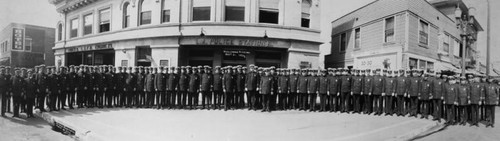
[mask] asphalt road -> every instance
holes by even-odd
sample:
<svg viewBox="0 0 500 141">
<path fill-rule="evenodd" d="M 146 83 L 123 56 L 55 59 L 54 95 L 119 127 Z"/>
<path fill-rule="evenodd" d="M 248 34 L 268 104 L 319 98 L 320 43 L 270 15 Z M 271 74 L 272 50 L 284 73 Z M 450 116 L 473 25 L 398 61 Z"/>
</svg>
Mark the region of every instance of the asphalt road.
<svg viewBox="0 0 500 141">
<path fill-rule="evenodd" d="M 39 118 L 28 118 L 30 119 L 22 118 L 12 118 L 10 114 L 6 114 L 6 117 L 0 117 L 0 141 L 72 141 L 73 139 L 58 132 L 53 131 L 50 125 L 45 121 Z"/>
</svg>

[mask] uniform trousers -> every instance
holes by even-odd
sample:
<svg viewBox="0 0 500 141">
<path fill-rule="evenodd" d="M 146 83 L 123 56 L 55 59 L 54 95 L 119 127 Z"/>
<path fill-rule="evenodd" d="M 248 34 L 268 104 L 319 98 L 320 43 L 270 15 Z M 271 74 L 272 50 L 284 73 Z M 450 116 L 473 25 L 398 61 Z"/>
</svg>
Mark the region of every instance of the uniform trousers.
<svg viewBox="0 0 500 141">
<path fill-rule="evenodd" d="M 248 106 L 250 110 L 253 109 L 255 110 L 256 108 L 256 101 L 257 91 L 253 90 L 251 90 L 247 92 L 247 100 Z"/>
<path fill-rule="evenodd" d="M 159 109 L 164 105 L 165 101 L 164 102 L 165 92 L 163 91 L 157 91 L 155 92 L 156 108 Z"/>
<path fill-rule="evenodd" d="M 96 101 L 95 99 L 96 103 L 95 106 L 101 107 L 101 109 L 104 105 L 104 99 L 103 99 L 105 91 L 104 90 L 100 90 L 96 92 L 96 99 L 95 97 Z"/>
<path fill-rule="evenodd" d="M 484 105 L 485 111 L 485 119 L 487 122 L 486 126 L 487 125 L 488 126 L 492 126 L 492 128 L 495 122 L 495 109 L 496 105 Z"/>
<path fill-rule="evenodd" d="M 446 109 L 446 119 L 448 123 L 454 124 L 455 122 L 456 109 L 455 105 L 451 104 L 447 104 L 445 105 Z"/>
<path fill-rule="evenodd" d="M 224 92 L 224 109 L 226 110 L 230 109 L 232 105 L 231 104 L 231 103 L 233 96 L 234 93 L 230 92 Z"/>
<path fill-rule="evenodd" d="M 362 108 L 361 103 L 362 105 L 361 101 L 361 98 L 362 94 L 361 96 L 358 92 L 357 94 L 354 94 L 353 97 L 353 108 L 354 112 L 359 112 L 357 113 L 361 112 L 361 106 Z"/>
<path fill-rule="evenodd" d="M 210 91 L 201 91 L 202 97 L 201 104 L 202 102 L 202 108 L 204 109 L 210 107 L 207 105 L 210 105 L 211 101 L 211 96 L 212 96 Z"/>
<path fill-rule="evenodd" d="M 199 95 L 198 96 L 198 92 L 189 92 L 188 100 L 188 104 L 190 108 L 191 109 L 195 109 L 197 105 L 196 103 L 198 102 L 196 100 Z"/>
<path fill-rule="evenodd" d="M 12 97 L 13 99 L 13 116 L 15 117 L 19 117 L 19 110 L 21 107 L 21 100 L 22 102 L 21 92 L 13 92 L 14 97 L 13 95 Z"/>
<path fill-rule="evenodd" d="M 472 104 L 469 106 L 470 110 L 471 114 L 470 112 L 471 121 L 473 125 L 477 125 L 479 121 L 478 118 L 479 118 L 479 114 L 478 109 L 479 111 L 479 105 L 477 104 Z"/>
<path fill-rule="evenodd" d="M 85 90 L 78 90 L 77 92 L 77 96 L 75 97 L 77 97 L 76 101 L 77 101 L 78 108 L 82 108 L 84 103 L 84 98 L 85 100 L 84 96 L 86 92 Z M 42 101 L 44 100 L 40 100 L 44 98 L 42 97 L 41 99 L 39 96 L 39 103 L 37 104 L 40 104 L 40 101 L 44 102 Z"/>
<path fill-rule="evenodd" d="M 344 92 L 340 94 L 341 98 L 341 112 L 348 112 L 350 109 L 350 96 L 349 92 Z"/>
<path fill-rule="evenodd" d="M 416 117 L 418 113 L 418 97 L 416 96 L 410 96 L 410 109 L 411 107 L 410 112 L 410 116 L 414 116 Z"/>
<path fill-rule="evenodd" d="M 289 94 L 285 93 L 279 93 L 278 95 L 279 101 L 278 99 L 279 106 L 281 109 L 282 110 L 286 110 L 287 108 L 287 95 Z"/>
<path fill-rule="evenodd" d="M 219 90 L 215 91 L 214 92 L 214 98 L 213 109 L 219 109 L 221 106 L 222 102 L 222 98 L 223 92 Z"/>
<path fill-rule="evenodd" d="M 431 104 L 430 105 L 431 101 L 429 100 L 420 100 L 420 105 L 419 103 L 420 107 L 419 105 L 420 112 L 422 116 L 423 117 L 428 118 L 430 108 L 429 108 Z"/>
<path fill-rule="evenodd" d="M 288 101 L 287 103 L 288 107 L 286 108 L 291 109 L 295 109 L 296 107 L 296 97 L 297 93 L 295 92 L 291 92 L 287 95 L 287 99 Z"/>
<path fill-rule="evenodd" d="M 326 93 L 324 94 L 319 94 L 320 98 L 320 111 L 326 111 L 326 107 L 327 103 L 328 99 L 327 101 L 328 97 Z"/>
<path fill-rule="evenodd" d="M 112 97 L 114 90 L 107 89 L 104 94 L 105 95 L 105 99 L 104 100 L 105 104 L 104 105 L 108 106 L 106 107 L 111 107 L 112 105 Z"/>
<path fill-rule="evenodd" d="M 58 103 L 57 107 L 62 109 L 66 109 L 64 108 L 66 105 L 66 99 L 67 101 L 66 96 L 68 95 L 69 91 L 61 91 L 63 92 L 59 94 L 58 97 Z"/>
<path fill-rule="evenodd" d="M 432 99 L 433 105 L 432 103 L 433 107 L 432 105 L 433 109 L 433 114 L 434 120 L 441 120 L 442 117 L 443 119 L 443 106 L 442 102 L 443 103 L 441 99 Z"/>
<path fill-rule="evenodd" d="M 27 97 L 26 100 L 26 112 L 29 117 L 33 117 L 33 111 L 35 99 L 34 97 Z"/>
<path fill-rule="evenodd" d="M 369 114 L 372 113 L 373 104 L 372 95 L 364 95 L 364 112 L 365 114 Z"/>
<path fill-rule="evenodd" d="M 72 90 L 70 89 L 67 93 L 67 97 L 68 105 L 70 109 L 73 109 L 73 107 L 75 103 L 75 93 L 74 89 Z"/>
<path fill-rule="evenodd" d="M 4 116 L 6 111 L 6 100 L 7 102 L 6 98 L 5 94 L 6 96 L 6 90 L 5 90 L 1 88 L 0 89 L 0 96 L 1 102 L 0 100 L 1 105 L 0 103 L 0 108 L 1 116 Z"/>
<path fill-rule="evenodd" d="M 398 95 L 396 96 L 397 104 L 397 114 L 398 116 L 402 116 L 405 115 L 405 97 L 402 95 Z"/>
<path fill-rule="evenodd" d="M 301 102 L 300 107 L 301 110 L 305 110 L 307 109 L 308 95 L 307 93 L 301 93 L 300 96 L 300 101 L 301 99 L 300 104 Z"/>
<path fill-rule="evenodd" d="M 120 90 L 119 103 L 120 106 L 126 106 L 128 105 L 127 100 L 128 95 L 129 97 L 129 92 L 125 90 Z"/>
<path fill-rule="evenodd" d="M 170 90 L 166 92 L 165 103 L 164 103 L 166 107 L 171 108 L 175 105 L 175 91 Z"/>
<path fill-rule="evenodd" d="M 461 105 L 457 107 L 459 108 L 458 109 L 459 115 L 458 113 L 459 117 L 459 120 L 461 124 L 465 124 L 468 120 L 468 114 L 467 110 L 468 106 L 466 105 Z"/>
<path fill-rule="evenodd" d="M 316 105 L 317 94 L 315 93 L 309 93 L 309 110 L 311 111 L 315 111 Z"/>
<path fill-rule="evenodd" d="M 180 108 L 184 108 L 184 106 L 188 106 L 186 104 L 188 97 L 187 99 L 188 93 L 187 91 L 182 91 L 180 97 L 181 95 L 180 99 L 180 103 L 179 101 Z"/>
<path fill-rule="evenodd" d="M 382 100 L 381 95 L 373 95 L 373 110 L 375 113 L 376 114 L 380 114 L 382 113 L 383 103 L 383 98 Z"/>
<path fill-rule="evenodd" d="M 49 109 L 52 111 L 57 110 L 56 106 L 57 102 L 57 98 L 59 94 L 58 93 L 60 92 L 56 91 L 52 91 L 48 96 L 49 96 L 48 105 Z"/>
<path fill-rule="evenodd" d="M 244 104 L 244 91 L 238 91 L 234 93 L 234 106 L 239 107 L 237 108 L 242 108 L 242 107 Z"/>
<path fill-rule="evenodd" d="M 263 94 L 261 95 L 262 99 L 262 103 L 263 111 L 270 111 L 270 96 L 272 95 L 268 94 Z"/>
<path fill-rule="evenodd" d="M 338 111 L 338 101 L 337 96 L 334 92 L 334 94 L 330 94 L 329 97 L 329 102 L 328 102 L 330 106 L 329 105 L 330 109 L 330 112 L 337 111 Z"/>
<path fill-rule="evenodd" d="M 384 96 L 385 102 L 384 112 L 387 114 L 392 115 L 394 113 L 393 108 L 395 107 L 394 104 L 394 96 L 393 96 L 389 94 L 389 95 Z"/>
</svg>

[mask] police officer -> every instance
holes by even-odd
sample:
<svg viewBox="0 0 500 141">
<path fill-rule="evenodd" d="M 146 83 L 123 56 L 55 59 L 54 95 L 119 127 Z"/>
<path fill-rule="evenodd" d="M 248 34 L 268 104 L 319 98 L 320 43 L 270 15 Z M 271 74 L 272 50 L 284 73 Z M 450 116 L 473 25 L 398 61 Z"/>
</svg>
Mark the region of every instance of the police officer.
<svg viewBox="0 0 500 141">
<path fill-rule="evenodd" d="M 459 122 L 461 125 L 465 125 L 468 120 L 468 109 L 470 101 L 470 87 L 467 80 L 465 76 L 461 76 L 460 79 L 460 83 L 458 91 L 458 116 Z"/>
<path fill-rule="evenodd" d="M 187 93 L 189 82 L 189 75 L 187 74 L 188 68 L 189 66 L 184 67 L 184 65 L 181 70 L 181 73 L 179 79 L 179 92 L 178 90 L 179 95 L 178 98 L 179 108 L 184 108 L 184 106 L 186 106 L 187 97 Z"/>
<path fill-rule="evenodd" d="M 279 106 L 281 110 L 286 110 L 287 105 L 286 104 L 286 98 L 289 92 L 289 77 L 284 73 L 286 73 L 284 69 L 279 69 L 279 72 L 277 80 L 278 88 L 278 94 L 277 94 L 279 98 L 278 103 L 279 101 Z"/>
<path fill-rule="evenodd" d="M 351 93 L 353 101 L 353 112 L 356 113 L 360 113 L 361 111 L 361 106 L 362 103 L 361 98 L 361 93 L 363 89 L 363 77 L 361 74 L 365 75 L 364 74 L 364 69 L 362 73 L 362 71 L 358 69 L 353 69 L 354 75 L 353 77 L 352 75 L 352 86 Z"/>
<path fill-rule="evenodd" d="M 264 76 L 261 76 L 259 87 L 259 92 L 262 96 L 263 99 L 262 104 L 263 107 L 262 112 L 270 112 L 270 97 L 273 93 L 273 82 L 274 84 L 273 76 L 271 76 L 271 74 L 270 69 L 266 69 L 265 74 Z"/>
<path fill-rule="evenodd" d="M 397 87 L 396 78 L 394 78 L 394 72 L 397 72 L 397 70 L 388 70 L 387 72 L 387 76 L 384 81 L 385 82 L 384 86 L 385 104 L 385 111 L 386 115 L 392 115 L 394 114 L 394 110 L 396 106 L 394 101 L 396 98 L 396 89 Z"/>
<path fill-rule="evenodd" d="M 257 89 L 259 82 L 259 76 L 255 65 L 251 64 L 250 66 L 249 64 L 249 71 L 246 76 L 245 85 L 245 90 L 247 93 L 247 101 L 249 110 L 256 110 L 256 105 Z M 215 79 L 215 76 L 214 77 Z"/>
<path fill-rule="evenodd" d="M 11 87 L 8 86 L 9 82 L 10 84 L 9 79 L 11 78 L 7 78 L 6 74 L 6 70 L 4 66 L 0 66 L 0 96 L 1 102 L 0 100 L 1 105 L 0 106 L 1 112 L 1 116 L 5 116 L 6 106 L 6 101 L 7 101 L 6 97 L 7 93 L 7 89 Z"/>
<path fill-rule="evenodd" d="M 373 88 L 372 92 L 373 104 L 373 110 L 375 113 L 375 115 L 380 115 L 382 114 L 383 104 L 383 99 L 381 98 L 382 96 L 384 85 L 383 77 L 381 75 L 381 69 L 377 69 L 375 70 L 375 74 L 373 77 Z"/>
<path fill-rule="evenodd" d="M 352 87 L 351 89 L 352 84 L 352 80 L 351 76 L 348 71 L 350 70 L 346 68 L 344 68 L 342 74 L 341 78 L 340 76 L 341 84 L 340 88 L 341 106 L 341 112 L 349 112 L 350 108 L 351 108 L 350 103 L 350 94 Z"/>
<path fill-rule="evenodd" d="M 189 75 L 188 93 L 188 101 L 189 109 L 196 109 L 197 104 L 197 100 L 195 100 L 199 97 L 200 81 L 199 68 L 197 67 L 192 67 L 191 73 Z"/>
<path fill-rule="evenodd" d="M 74 109 L 75 99 L 75 95 L 77 88 L 77 76 L 76 69 L 74 65 L 71 65 L 69 69 L 68 77 L 67 82 L 68 88 L 67 97 L 68 105 L 70 109 Z"/>
<path fill-rule="evenodd" d="M 289 88 L 288 101 L 289 109 L 296 109 L 298 108 L 297 93 L 299 73 L 297 69 L 295 69 L 295 68 L 291 70 L 291 74 L 289 76 Z"/>
<path fill-rule="evenodd" d="M 155 76 L 157 72 L 157 70 L 152 67 L 147 67 L 148 72 L 149 72 L 146 76 L 144 85 L 145 89 L 146 96 L 145 107 L 147 108 L 151 108 L 154 104 L 154 98 L 155 92 L 154 88 Z"/>
<path fill-rule="evenodd" d="M 337 97 L 339 94 L 340 93 L 339 90 L 340 83 L 338 75 L 337 76 L 338 70 L 334 68 L 329 68 L 328 85 L 328 90 L 327 94 L 329 98 L 328 102 L 330 110 L 330 112 L 337 111 L 338 109 L 338 101 Z"/>
<path fill-rule="evenodd" d="M 10 66 L 6 66 L 8 67 L 5 67 L 6 72 L 5 75 L 7 78 L 8 83 L 7 84 L 7 88 L 6 95 L 4 95 L 4 97 L 5 101 L 6 101 L 4 105 L 6 105 L 6 108 L 5 108 L 7 112 L 11 113 L 11 100 L 12 96 L 11 94 L 12 90 L 11 85 L 12 87 L 12 82 L 11 78 L 13 77 L 11 73 L 11 69 Z"/>
<path fill-rule="evenodd" d="M 328 99 L 327 95 L 328 91 L 328 82 L 327 71 L 326 69 L 322 69 L 319 73 L 319 79 L 318 93 L 320 97 L 320 112 L 322 112 L 326 111 L 327 99 Z"/>
<path fill-rule="evenodd" d="M 446 124 L 451 125 L 455 124 L 456 108 L 456 107 L 458 104 L 458 86 L 454 77 L 455 76 L 450 76 L 449 75 L 448 80 L 449 83 L 445 85 L 445 93 L 444 97 L 445 97 L 443 102 L 444 102 L 446 109 L 445 107 L 446 113 Z"/>
<path fill-rule="evenodd" d="M 361 94 L 362 95 L 364 95 L 364 112 L 365 114 L 369 114 L 372 112 L 373 104 L 372 98 L 373 84 L 374 77 L 371 75 L 372 73 L 371 69 L 366 69 L 365 72 L 365 74 L 363 82 L 363 90 Z"/>
<path fill-rule="evenodd" d="M 441 121 L 441 120 L 443 117 L 443 104 L 444 96 L 443 94 L 445 90 L 444 88 L 445 84 L 444 78 L 442 77 L 441 72 L 436 72 L 435 76 L 433 75 L 430 76 L 434 76 L 430 79 L 432 86 L 432 90 L 431 91 L 430 98 L 432 101 L 432 108 L 433 120 L 436 120 Z"/>
<path fill-rule="evenodd" d="M 35 103 L 35 95 L 37 87 L 37 84 L 35 75 L 32 73 L 34 72 L 33 69 L 29 69 L 27 78 L 25 78 L 25 82 L 26 86 L 25 86 L 26 104 L 26 113 L 28 118 L 30 118 L 34 117 L 33 112 L 33 107 Z"/>
<path fill-rule="evenodd" d="M 221 103 L 223 92 L 223 86 L 222 81 L 223 75 L 221 71 L 221 67 L 220 66 L 216 66 L 213 73 L 213 95 L 214 101 L 212 106 L 214 110 L 217 109 L 219 109 L 221 105 Z"/>
<path fill-rule="evenodd" d="M 179 77 L 177 73 L 176 68 L 172 66 L 168 71 L 168 76 L 165 77 L 167 78 L 166 85 L 166 104 L 168 108 L 169 109 L 173 108 L 175 104 L 176 93 L 178 86 L 179 79 L 178 81 L 178 79 Z"/>
<path fill-rule="evenodd" d="M 308 82 L 310 78 L 309 78 L 308 74 L 308 70 L 307 69 L 303 69 L 301 70 L 302 72 L 300 77 L 299 75 L 298 84 L 297 82 L 298 87 L 297 92 L 298 93 L 300 109 L 298 110 L 306 110 L 307 108 L 306 106 L 307 102 Z"/>
<path fill-rule="evenodd" d="M 155 108 L 159 109 L 163 108 L 164 104 L 165 106 L 165 100 L 164 102 L 165 97 L 166 79 L 166 75 L 164 72 L 164 68 L 160 66 L 156 68 L 156 72 L 157 71 L 154 78 L 155 82 L 154 80 L 155 95 L 157 107 Z"/>
<path fill-rule="evenodd" d="M 479 126 L 478 124 L 479 122 L 479 105 L 480 105 L 484 104 L 482 102 L 485 96 L 485 87 L 480 82 L 480 77 L 478 76 L 471 76 L 474 77 L 471 82 L 469 83 L 471 93 L 470 94 L 470 100 L 469 98 L 470 104 L 470 113 L 471 121 L 472 125 Z"/>
<path fill-rule="evenodd" d="M 61 88 L 59 88 L 61 92 L 58 96 L 58 105 L 57 107 L 62 109 L 65 110 L 66 104 L 66 97 L 70 91 L 71 84 L 70 79 L 68 74 L 68 70 L 67 67 L 63 66 L 59 68 L 60 73 L 59 76 L 61 84 Z"/>
<path fill-rule="evenodd" d="M 209 106 L 210 104 L 211 106 L 212 97 L 213 85 L 213 76 L 211 71 L 211 67 L 207 66 L 204 66 L 204 71 L 201 75 L 201 88 L 200 88 L 202 95 L 202 108 L 205 109 L 205 108 L 210 109 Z"/>
<path fill-rule="evenodd" d="M 419 110 L 422 116 L 420 117 L 428 119 L 428 116 L 430 112 L 430 107 L 431 103 L 430 99 L 432 91 L 432 82 L 428 79 L 429 75 L 426 74 L 421 81 L 420 87 L 419 90 L 420 90 L 418 94 L 419 106 L 418 106 L 420 110 Z"/>
<path fill-rule="evenodd" d="M 234 82 L 235 80 L 233 74 L 232 69 L 230 66 L 225 68 L 227 69 L 223 75 L 222 80 L 224 96 L 224 110 L 227 111 L 232 106 L 231 103 L 235 89 L 234 86 L 235 83 Z"/>
<path fill-rule="evenodd" d="M 234 103 L 236 104 L 237 108 L 243 108 L 245 104 L 244 101 L 245 83 L 245 77 L 246 77 L 242 66 L 238 66 L 236 67 L 235 78 L 235 96 Z"/>
<path fill-rule="evenodd" d="M 21 70 L 18 68 L 16 68 L 15 71 L 15 75 L 11 77 L 11 83 L 12 81 L 11 89 L 13 100 L 13 108 L 14 108 L 13 112 L 13 117 L 18 117 L 19 119 L 19 111 L 22 100 L 22 96 L 26 85 L 24 79 L 21 75 Z"/>
<path fill-rule="evenodd" d="M 494 127 L 495 119 L 495 108 L 499 103 L 499 87 L 497 83 L 493 82 L 493 79 L 488 79 L 488 83 L 485 86 L 486 96 L 484 102 L 485 111 L 485 115 L 486 127 L 490 126 L 493 127 Z"/>
</svg>

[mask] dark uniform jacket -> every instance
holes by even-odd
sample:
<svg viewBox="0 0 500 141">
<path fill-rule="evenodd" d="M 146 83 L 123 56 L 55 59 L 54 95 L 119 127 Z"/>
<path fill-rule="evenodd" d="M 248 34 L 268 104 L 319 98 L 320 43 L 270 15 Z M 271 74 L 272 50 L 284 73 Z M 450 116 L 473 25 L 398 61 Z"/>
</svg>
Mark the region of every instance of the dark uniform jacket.
<svg viewBox="0 0 500 141">
<path fill-rule="evenodd" d="M 430 81 L 428 80 L 422 80 L 420 86 L 418 97 L 419 99 L 424 100 L 429 100 L 430 98 L 431 88 L 432 86 Z"/>
<path fill-rule="evenodd" d="M 74 92 L 76 89 L 78 85 L 78 78 L 76 73 L 75 72 L 71 72 L 67 74 L 67 85 L 69 89 L 70 92 Z"/>
<path fill-rule="evenodd" d="M 456 84 L 445 84 L 445 93 L 444 98 L 445 96 L 444 100 L 445 104 L 455 104 L 453 103 L 458 102 L 458 85 Z"/>
<path fill-rule="evenodd" d="M 222 80 L 223 84 L 223 90 L 226 92 L 230 93 L 234 92 L 234 76 L 231 74 L 225 73 L 223 76 Z"/>
<path fill-rule="evenodd" d="M 273 76 L 261 76 L 260 81 L 260 94 L 266 95 L 270 94 L 274 91 L 272 86 L 274 85 L 273 82 L 274 84 Z"/>
<path fill-rule="evenodd" d="M 373 88 L 373 78 L 374 80 L 373 76 L 365 76 L 364 78 L 363 85 L 364 83 L 363 88 L 363 94 L 366 95 L 372 94 Z"/>
<path fill-rule="evenodd" d="M 56 74 L 49 74 L 48 77 L 48 81 L 47 86 L 50 92 L 50 94 L 55 95 L 53 94 L 58 94 L 59 92 L 60 85 L 59 80 L 59 76 Z"/>
<path fill-rule="evenodd" d="M 442 99 L 444 95 L 443 96 L 444 92 L 444 89 L 445 83 L 443 79 L 435 78 L 433 79 L 432 80 L 432 89 L 431 93 L 432 99 Z"/>
<path fill-rule="evenodd" d="M 307 87 L 307 93 L 310 94 L 316 94 L 318 91 L 319 82 L 319 78 L 316 76 L 309 76 L 309 79 Z"/>
<path fill-rule="evenodd" d="M 459 85 L 458 96 L 458 104 L 462 106 L 467 105 L 469 105 L 468 100 L 469 102 L 470 92 L 470 86 L 467 85 L 469 84 L 461 84 Z"/>
<path fill-rule="evenodd" d="M 405 93 L 407 93 L 408 83 L 409 83 L 408 78 L 409 77 L 402 76 L 398 76 L 400 77 L 396 77 L 396 95 L 399 96 L 404 96 Z"/>
<path fill-rule="evenodd" d="M 382 76 L 378 75 L 377 75 L 373 77 L 373 89 L 372 94 L 375 95 L 381 95 L 383 92 L 384 86 L 385 82 L 384 84 L 384 78 Z"/>
<path fill-rule="evenodd" d="M 470 97 L 470 101 L 471 103 L 469 104 L 479 104 L 479 103 L 483 98 L 484 100 L 485 94 L 485 89 L 483 84 L 479 83 L 470 83 L 470 92 L 471 90 Z"/>
<path fill-rule="evenodd" d="M 298 81 L 298 86 L 297 93 L 307 93 L 308 89 L 308 85 L 309 77 L 307 76 L 299 76 Z"/>
<path fill-rule="evenodd" d="M 155 79 L 154 86 L 156 91 L 165 91 L 166 89 L 166 85 L 167 75 L 163 73 L 156 73 L 155 75 Z"/>
<path fill-rule="evenodd" d="M 250 72 L 248 73 L 247 73 L 245 82 L 246 82 L 245 84 L 245 88 L 249 91 L 255 91 L 257 87 L 259 82 L 258 79 L 259 75 L 255 72 Z"/>
<path fill-rule="evenodd" d="M 170 91 L 176 91 L 177 88 L 178 90 L 179 76 L 177 74 L 173 73 L 169 73 L 168 75 L 167 82 L 167 89 L 165 90 Z"/>
<path fill-rule="evenodd" d="M 417 77 L 412 77 L 411 76 L 410 81 L 411 79 L 409 88 L 408 93 L 411 97 L 417 97 L 419 92 L 421 80 L 421 78 Z"/>
<path fill-rule="evenodd" d="M 179 91 L 184 92 L 186 92 L 188 89 L 189 80 L 189 76 L 186 74 L 181 74 L 179 78 Z"/>
<path fill-rule="evenodd" d="M 62 91 L 69 91 L 70 84 L 68 74 L 66 73 L 63 73 L 59 74 L 59 76 L 60 80 L 59 80 L 61 83 L 61 87 L 59 89 Z"/>
<path fill-rule="evenodd" d="M 200 87 L 200 76 L 201 75 L 197 74 L 192 73 L 191 75 L 190 73 L 189 80 L 189 85 L 188 92 L 193 93 L 195 93 L 199 91 Z"/>
<path fill-rule="evenodd" d="M 104 91 L 104 89 L 106 82 L 105 84 L 105 79 L 106 79 L 104 74 L 102 73 L 95 73 L 94 78 L 95 76 L 94 80 L 95 78 L 94 84 L 95 82 L 94 87 L 95 88 L 97 89 L 95 90 L 100 92 Z"/>
<path fill-rule="evenodd" d="M 36 88 L 37 90 L 37 85 L 36 76 L 34 75 L 32 75 L 26 78 L 25 79 L 26 84 L 25 89 L 27 99 L 28 98 L 35 98 Z"/>
<path fill-rule="evenodd" d="M 2 94 L 7 91 L 8 85 L 6 84 L 11 83 L 7 81 L 9 81 L 9 77 L 8 79 L 7 76 L 3 74 L 0 74 L 0 94 Z"/>
<path fill-rule="evenodd" d="M 104 87 L 105 88 L 104 90 L 108 91 L 113 89 L 115 84 L 113 83 L 114 79 L 114 73 L 108 72 L 107 72 L 104 74 L 105 78 L 104 82 L 106 83 Z"/>
<path fill-rule="evenodd" d="M 396 78 L 390 77 L 386 77 L 384 81 L 385 85 L 384 83 L 384 88 L 383 92 L 387 95 L 391 95 L 391 97 L 394 92 L 395 94 L 396 88 Z"/>
<path fill-rule="evenodd" d="M 207 73 L 203 73 L 201 76 L 201 88 L 200 88 L 202 92 L 207 92 L 211 91 L 212 88 L 213 78 L 212 74 Z"/>
<path fill-rule="evenodd" d="M 219 73 L 214 73 L 213 76 L 213 90 L 216 91 L 223 91 L 223 90 L 222 87 L 223 89 L 222 82 L 223 74 Z"/>
<path fill-rule="evenodd" d="M 282 75 L 278 77 L 278 82 L 277 80 L 278 86 L 278 93 L 288 93 L 289 89 L 289 77 L 284 75 Z"/>
<path fill-rule="evenodd" d="M 83 80 L 82 82 L 83 82 L 82 88 L 87 88 L 84 90 L 90 90 L 92 89 L 91 85 L 92 81 L 92 77 L 90 73 L 86 72 L 82 74 L 84 75 Z"/>
<path fill-rule="evenodd" d="M 339 81 L 339 77 L 331 75 L 329 76 L 328 77 L 329 80 L 328 83 L 329 81 L 328 88 L 329 86 L 328 90 L 331 95 L 337 95 L 335 94 L 339 93 L 339 87 L 340 87 L 339 83 L 340 85 Z"/>
<path fill-rule="evenodd" d="M 36 74 L 37 88 L 40 92 L 45 93 L 47 90 L 47 85 L 46 87 L 47 80 L 47 76 L 46 74 L 42 74 L 38 73 Z"/>
<path fill-rule="evenodd" d="M 350 75 L 342 75 L 341 77 L 340 75 L 341 81 L 341 93 L 349 93 L 351 90 L 352 83 L 352 79 Z"/>
<path fill-rule="evenodd" d="M 319 93 L 320 94 L 327 94 L 328 90 L 328 77 L 326 76 L 320 76 L 319 79 L 319 85 L 318 83 L 319 87 L 318 85 L 319 91 L 318 89 Z"/>
<path fill-rule="evenodd" d="M 147 92 L 153 92 L 155 91 L 154 86 L 155 79 L 153 78 L 155 78 L 155 74 L 151 73 L 149 73 L 148 75 L 147 73 L 144 84 L 145 90 Z"/>
<path fill-rule="evenodd" d="M 485 105 L 497 105 L 498 103 L 499 93 L 499 89 L 497 88 L 499 88 L 497 84 L 485 84 L 486 97 L 485 98 Z"/>
<path fill-rule="evenodd" d="M 245 90 L 245 74 L 241 73 L 238 73 L 234 76 L 236 77 L 235 80 L 236 78 L 235 83 L 236 81 L 235 85 L 236 83 L 236 92 L 244 92 Z"/>
<path fill-rule="evenodd" d="M 19 76 L 12 76 L 11 79 L 12 84 L 11 87 L 11 91 L 13 95 L 11 96 L 22 96 L 22 94 L 24 91 L 25 85 L 26 85 L 23 77 Z"/>
<path fill-rule="evenodd" d="M 299 79 L 298 75 L 293 74 L 289 76 L 289 89 L 290 93 L 297 93 L 297 89 L 298 85 L 297 87 L 298 81 L 298 77 Z"/>
<path fill-rule="evenodd" d="M 146 75 L 143 73 L 136 73 L 137 78 L 136 81 L 136 90 L 139 92 L 143 92 L 145 88 L 144 86 L 145 80 Z"/>
<path fill-rule="evenodd" d="M 361 93 L 363 89 L 363 76 L 353 76 L 352 79 L 353 83 L 352 84 L 352 88 L 351 92 L 356 95 L 362 94 Z"/>
</svg>

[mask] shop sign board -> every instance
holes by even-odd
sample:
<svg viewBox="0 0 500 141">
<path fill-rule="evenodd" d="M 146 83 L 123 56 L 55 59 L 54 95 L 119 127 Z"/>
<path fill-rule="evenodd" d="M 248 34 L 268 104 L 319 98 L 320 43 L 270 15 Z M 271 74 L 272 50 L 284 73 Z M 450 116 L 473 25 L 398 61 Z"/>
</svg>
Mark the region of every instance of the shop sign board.
<svg viewBox="0 0 500 141">
<path fill-rule="evenodd" d="M 12 50 L 23 50 L 24 48 L 24 29 L 17 28 L 13 28 L 13 35 Z"/>
<path fill-rule="evenodd" d="M 113 48 L 111 43 L 106 43 L 108 44 L 99 44 L 87 45 L 74 47 L 68 48 L 67 47 L 66 52 L 80 52 L 87 51 L 100 50 L 111 49 Z"/>
<path fill-rule="evenodd" d="M 395 53 L 393 54 L 387 54 L 371 56 L 357 57 L 355 61 L 354 62 L 355 68 L 364 69 L 379 69 L 377 68 L 384 69 L 396 69 L 397 65 L 397 54 Z"/>
</svg>

